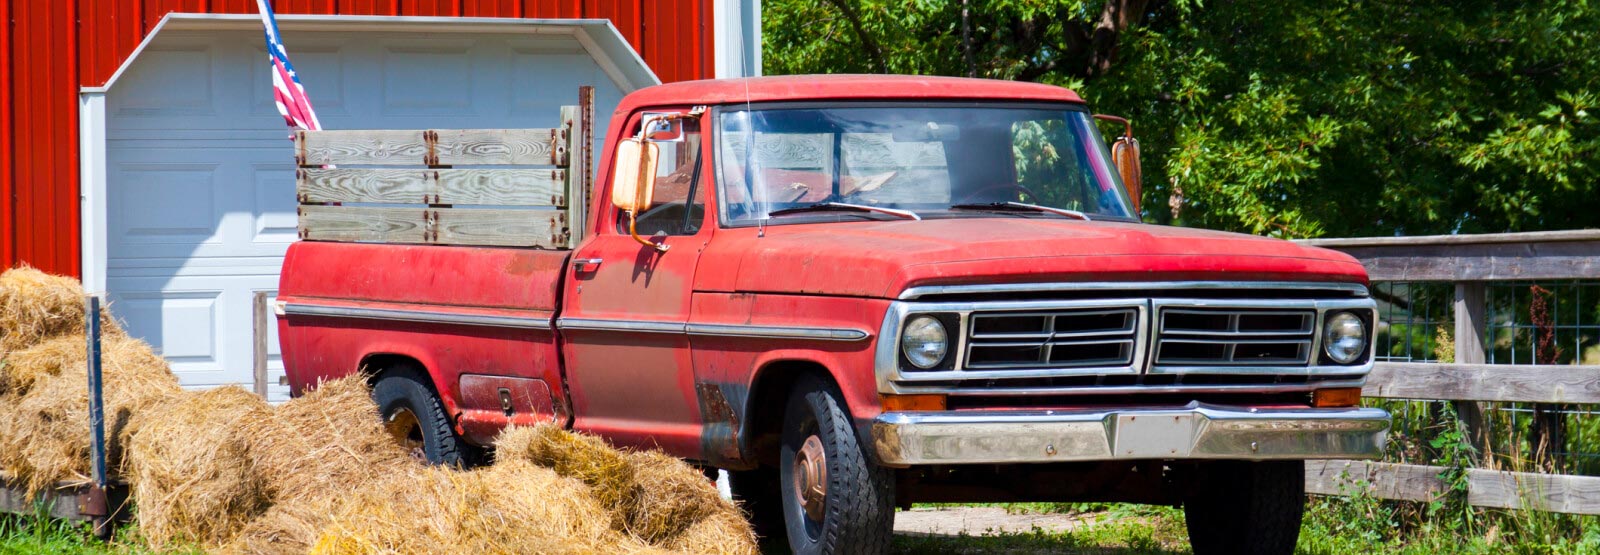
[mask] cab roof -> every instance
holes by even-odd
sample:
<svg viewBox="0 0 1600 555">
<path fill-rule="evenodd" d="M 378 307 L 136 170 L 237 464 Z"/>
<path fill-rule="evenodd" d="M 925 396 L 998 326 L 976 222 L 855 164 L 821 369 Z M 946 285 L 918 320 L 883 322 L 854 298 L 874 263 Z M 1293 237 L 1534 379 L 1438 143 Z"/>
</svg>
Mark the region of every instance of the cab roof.
<svg viewBox="0 0 1600 555">
<path fill-rule="evenodd" d="M 641 89 L 626 96 L 616 111 L 621 115 L 641 107 L 676 105 L 711 105 L 753 102 L 825 100 L 1004 100 L 1084 103 L 1081 97 L 1071 90 L 1056 86 L 1025 82 L 947 77 L 896 75 L 799 75 L 689 81 L 672 83 Z"/>
</svg>

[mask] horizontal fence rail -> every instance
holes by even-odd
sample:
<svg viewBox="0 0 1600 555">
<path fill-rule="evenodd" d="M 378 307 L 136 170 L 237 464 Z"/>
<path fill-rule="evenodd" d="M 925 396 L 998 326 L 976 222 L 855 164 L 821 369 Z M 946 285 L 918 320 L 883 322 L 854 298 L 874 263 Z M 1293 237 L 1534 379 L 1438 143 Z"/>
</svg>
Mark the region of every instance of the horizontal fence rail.
<svg viewBox="0 0 1600 555">
<path fill-rule="evenodd" d="M 1363 389 L 1363 395 L 1372 398 L 1451 401 L 1472 436 L 1483 421 L 1481 402 L 1600 404 L 1600 365 L 1529 365 L 1487 364 L 1485 346 L 1487 283 L 1492 281 L 1573 280 L 1600 278 L 1600 229 L 1506 234 L 1320 239 L 1301 243 L 1343 251 L 1361 261 L 1373 282 L 1449 282 L 1454 284 L 1454 363 L 1377 362 Z M 1468 468 L 1465 477 L 1467 503 L 1477 507 L 1534 510 L 1578 514 L 1600 514 L 1600 477 L 1520 472 Z M 1358 461 L 1310 461 L 1306 468 L 1307 492 L 1329 495 L 1365 494 L 1385 499 L 1431 502 L 1450 487 L 1442 476 L 1452 469 L 1436 466 Z"/>
</svg>

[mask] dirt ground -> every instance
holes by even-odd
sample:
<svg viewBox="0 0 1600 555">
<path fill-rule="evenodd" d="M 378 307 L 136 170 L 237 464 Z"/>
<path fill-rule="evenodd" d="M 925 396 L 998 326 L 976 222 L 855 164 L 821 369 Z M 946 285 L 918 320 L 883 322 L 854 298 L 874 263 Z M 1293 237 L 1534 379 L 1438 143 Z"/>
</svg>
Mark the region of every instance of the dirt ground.
<svg viewBox="0 0 1600 555">
<path fill-rule="evenodd" d="M 975 536 L 1030 532 L 1036 528 L 1048 532 L 1059 532 L 1075 529 L 1089 521 L 1082 515 L 1054 514 L 1011 514 L 1003 507 L 964 507 L 920 508 L 897 512 L 894 531 L 898 534 L 923 535 L 956 535 L 965 534 Z"/>
</svg>

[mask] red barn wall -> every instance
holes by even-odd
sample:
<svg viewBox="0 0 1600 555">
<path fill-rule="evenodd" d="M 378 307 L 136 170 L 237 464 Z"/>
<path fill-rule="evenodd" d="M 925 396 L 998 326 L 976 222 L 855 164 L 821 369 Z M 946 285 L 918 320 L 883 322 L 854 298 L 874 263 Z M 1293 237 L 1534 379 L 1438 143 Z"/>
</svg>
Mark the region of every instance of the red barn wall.
<svg viewBox="0 0 1600 555">
<path fill-rule="evenodd" d="M 80 276 L 78 88 L 103 85 L 168 12 L 211 13 L 256 13 L 255 0 L 0 0 L 0 36 L 0 269 L 23 263 L 54 273 Z M 604 18 L 610 20 L 664 82 L 709 78 L 713 75 L 712 0 L 273 0 L 274 10 L 281 14 L 440 16 L 534 18 Z"/>
</svg>

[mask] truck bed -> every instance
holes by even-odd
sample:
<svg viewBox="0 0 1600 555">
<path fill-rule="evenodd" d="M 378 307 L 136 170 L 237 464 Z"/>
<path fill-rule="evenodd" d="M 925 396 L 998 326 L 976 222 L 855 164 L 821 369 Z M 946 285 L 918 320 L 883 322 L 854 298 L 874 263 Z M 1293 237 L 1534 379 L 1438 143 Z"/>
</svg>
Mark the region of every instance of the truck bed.
<svg viewBox="0 0 1600 555">
<path fill-rule="evenodd" d="M 557 311 L 561 278 L 571 251 L 520 248 L 377 244 L 304 241 L 292 244 L 285 259 L 278 297 L 280 339 L 291 392 L 296 396 L 322 380 L 337 378 L 374 366 L 408 359 L 431 373 L 445 407 L 462 435 L 476 444 L 488 443 L 502 426 L 566 418 L 553 321 Z M 502 389 L 510 392 L 511 409 L 504 407 Z"/>
</svg>

